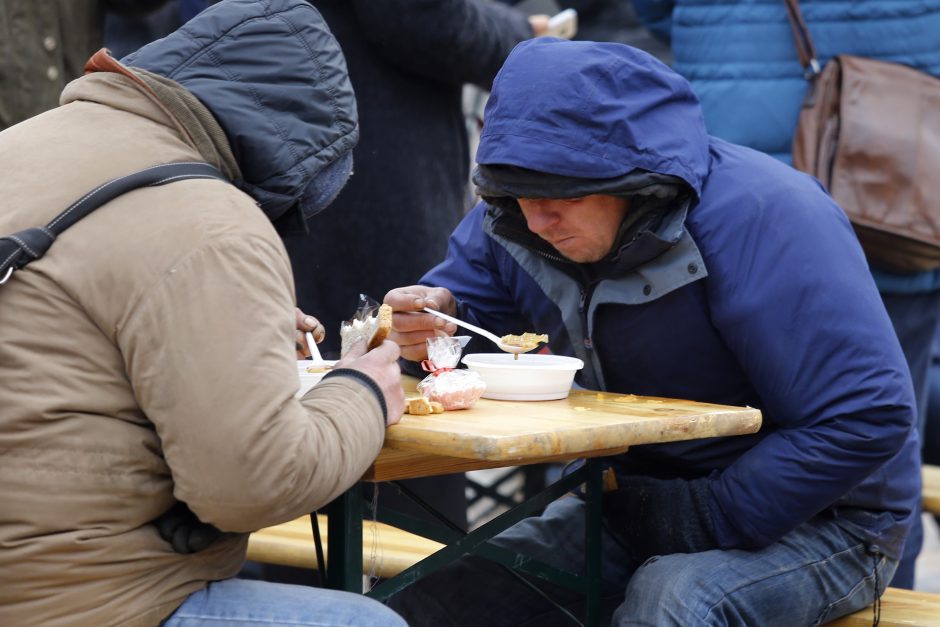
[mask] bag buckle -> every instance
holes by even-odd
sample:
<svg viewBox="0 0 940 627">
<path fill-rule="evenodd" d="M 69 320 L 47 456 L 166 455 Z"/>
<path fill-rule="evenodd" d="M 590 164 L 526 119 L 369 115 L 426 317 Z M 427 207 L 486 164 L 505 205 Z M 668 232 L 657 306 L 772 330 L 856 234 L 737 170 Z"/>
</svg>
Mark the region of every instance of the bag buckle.
<svg viewBox="0 0 940 627">
<path fill-rule="evenodd" d="M 1 280 L 0 278 L 0 285 L 2 285 L 6 283 L 9 279 L 14 271 L 14 267 L 11 265 L 7 270 L 6 274 L 5 275 Z"/>
<path fill-rule="evenodd" d="M 821 67 L 819 61 L 814 57 L 812 57 L 804 70 L 804 76 L 805 80 L 809 81 L 813 81 L 821 72 Z"/>
</svg>

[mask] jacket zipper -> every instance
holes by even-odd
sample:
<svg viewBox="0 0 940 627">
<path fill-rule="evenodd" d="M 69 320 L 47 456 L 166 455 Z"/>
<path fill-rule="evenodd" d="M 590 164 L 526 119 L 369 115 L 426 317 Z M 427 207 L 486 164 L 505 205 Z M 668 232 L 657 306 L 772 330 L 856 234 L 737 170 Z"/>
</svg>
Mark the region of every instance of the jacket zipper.
<svg viewBox="0 0 940 627">
<path fill-rule="evenodd" d="M 589 301 L 598 282 L 594 281 L 580 286 L 579 303 L 578 310 L 584 334 L 584 338 L 583 342 L 585 349 L 589 352 L 593 361 L 593 341 L 589 334 L 588 317 L 588 307 Z"/>
</svg>

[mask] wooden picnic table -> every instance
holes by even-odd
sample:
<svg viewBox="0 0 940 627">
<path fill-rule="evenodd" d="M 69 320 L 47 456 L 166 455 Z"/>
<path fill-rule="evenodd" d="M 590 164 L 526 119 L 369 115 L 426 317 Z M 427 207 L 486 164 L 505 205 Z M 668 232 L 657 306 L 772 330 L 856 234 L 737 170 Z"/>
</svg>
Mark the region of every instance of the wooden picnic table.
<svg viewBox="0 0 940 627">
<path fill-rule="evenodd" d="M 602 392 L 573 390 L 567 399 L 551 401 L 501 401 L 481 399 L 470 409 L 418 416 L 404 415 L 400 423 L 389 428 L 382 451 L 364 478 L 370 481 L 383 481 L 443 474 L 455 472 L 611 455 L 623 452 L 633 445 L 753 433 L 760 428 L 761 416 L 759 410 L 679 400 Z M 414 394 L 415 378 L 405 377 L 403 383 L 408 394 Z"/>
<path fill-rule="evenodd" d="M 587 458 L 582 469 L 559 480 L 545 491 L 467 535 L 443 528 L 438 529 L 388 513 L 378 518 L 397 526 L 410 525 L 410 529 L 449 546 L 371 591 L 381 600 L 405 586 L 396 579 L 409 583 L 467 552 L 476 552 L 499 558 L 485 541 L 581 483 L 586 483 L 588 572 L 582 588 L 588 596 L 587 624 L 595 624 L 599 605 L 601 465 L 596 458 L 622 453 L 633 445 L 748 434 L 758 431 L 762 422 L 759 410 L 682 400 L 579 390 L 573 390 L 566 399 L 549 401 L 503 401 L 480 399 L 472 409 L 417 416 L 405 415 L 399 424 L 389 427 L 382 451 L 362 480 L 367 481 L 391 481 L 465 471 Z M 356 486 L 329 506 L 329 551 L 332 556 L 327 578 L 332 588 L 362 591 L 362 519 L 364 511 L 360 486 Z M 413 395 L 417 379 L 402 377 L 406 395 Z"/>
</svg>

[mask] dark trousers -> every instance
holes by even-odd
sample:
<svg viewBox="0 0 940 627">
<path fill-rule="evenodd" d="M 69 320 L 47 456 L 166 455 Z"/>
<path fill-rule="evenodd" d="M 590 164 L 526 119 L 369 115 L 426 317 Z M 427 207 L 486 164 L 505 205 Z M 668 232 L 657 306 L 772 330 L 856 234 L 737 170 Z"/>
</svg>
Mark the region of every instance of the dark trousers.
<svg viewBox="0 0 940 627">
<path fill-rule="evenodd" d="M 940 320 L 940 291 L 927 293 L 906 295 L 883 294 L 882 298 L 902 347 L 911 373 L 917 407 L 919 432 L 923 442 L 924 426 L 927 414 L 928 376 L 934 337 Z M 914 584 L 915 562 L 923 541 L 923 525 L 919 516 L 915 521 L 905 546 L 901 561 L 890 586 L 911 589 Z"/>
</svg>

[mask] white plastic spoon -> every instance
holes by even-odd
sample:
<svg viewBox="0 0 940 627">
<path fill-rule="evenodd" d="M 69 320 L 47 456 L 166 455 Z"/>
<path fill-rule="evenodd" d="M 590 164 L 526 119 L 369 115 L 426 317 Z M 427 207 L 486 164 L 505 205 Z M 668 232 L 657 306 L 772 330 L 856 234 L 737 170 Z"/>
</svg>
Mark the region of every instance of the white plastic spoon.
<svg viewBox="0 0 940 627">
<path fill-rule="evenodd" d="M 488 339 L 497 345 L 503 351 L 516 354 L 524 353 L 532 350 L 537 347 L 537 344 L 526 347 L 508 344 L 504 343 L 500 337 L 488 331 L 433 309 L 425 307 L 424 311 L 441 318 L 480 335 Z"/>
<path fill-rule="evenodd" d="M 312 363 L 318 366 L 324 365 L 325 363 L 319 350 L 311 331 L 307 331 L 305 334 L 309 350 L 311 354 Z"/>
</svg>

